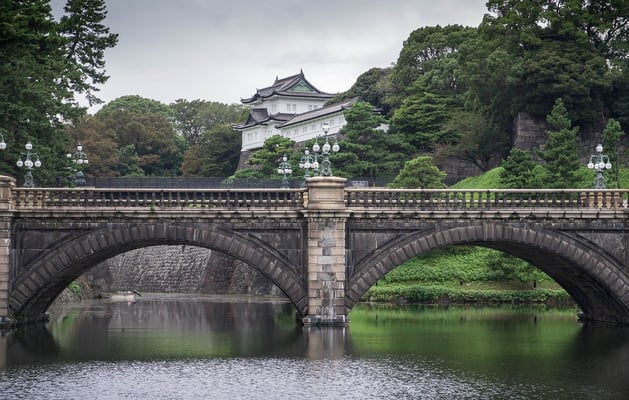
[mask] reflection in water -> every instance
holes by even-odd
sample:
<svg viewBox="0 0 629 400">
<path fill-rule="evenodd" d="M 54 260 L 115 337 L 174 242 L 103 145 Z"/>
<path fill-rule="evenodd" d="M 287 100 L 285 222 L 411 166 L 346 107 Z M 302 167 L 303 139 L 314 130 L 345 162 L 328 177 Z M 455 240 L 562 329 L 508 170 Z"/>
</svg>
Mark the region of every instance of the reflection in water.
<svg viewBox="0 0 629 400">
<path fill-rule="evenodd" d="M 0 338 L 0 392 L 8 398 L 164 398 L 266 399 L 273 398 L 331 399 L 390 399 L 407 398 L 430 399 L 519 399 L 624 399 L 629 393 L 629 332 L 626 328 L 577 324 L 574 310 L 546 310 L 538 308 L 462 308 L 358 306 L 351 312 L 349 328 L 296 328 L 293 306 L 280 302 L 219 301 L 215 298 L 169 297 L 144 298 L 138 303 L 95 302 L 51 308 L 51 321 L 47 326 L 8 334 Z"/>
</svg>

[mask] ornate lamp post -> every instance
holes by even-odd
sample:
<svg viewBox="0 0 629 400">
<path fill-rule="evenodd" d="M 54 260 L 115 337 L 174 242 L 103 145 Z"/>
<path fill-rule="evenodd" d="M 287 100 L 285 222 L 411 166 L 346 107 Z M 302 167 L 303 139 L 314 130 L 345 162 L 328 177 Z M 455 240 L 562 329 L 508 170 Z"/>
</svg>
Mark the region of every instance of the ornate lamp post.
<svg viewBox="0 0 629 400">
<path fill-rule="evenodd" d="M 293 174 L 292 173 L 292 169 L 290 164 L 287 160 L 287 158 L 286 154 L 284 154 L 280 163 L 277 170 L 278 174 L 282 175 L 282 179 L 281 188 L 285 189 L 289 187 L 288 182 L 287 175 Z"/>
<path fill-rule="evenodd" d="M 7 145 L 4 138 L 3 134 L 0 131 L 0 150 L 5 150 L 7 147 Z"/>
<path fill-rule="evenodd" d="M 69 167 L 76 173 L 74 184 L 75 182 L 75 186 L 85 186 L 86 182 L 84 174 L 82 170 L 83 169 L 83 165 L 87 165 L 89 161 L 87 155 L 83 150 L 83 147 L 79 142 L 76 147 L 76 152 L 72 154 L 70 153 L 67 154 L 67 158 L 72 160 L 71 161 L 77 166 L 73 168 Z"/>
<path fill-rule="evenodd" d="M 315 174 L 318 172 L 319 164 L 317 154 L 311 155 L 309 150 L 305 148 L 304 152 L 304 156 L 302 156 L 299 165 L 300 168 L 304 169 L 304 180 L 310 178 L 310 170 L 312 169 Z"/>
<path fill-rule="evenodd" d="M 33 147 L 32 142 L 28 141 L 25 146 L 26 150 L 26 153 L 21 153 L 20 157 L 16 163 L 19 168 L 26 167 L 27 171 L 24 178 L 24 187 L 30 188 L 35 187 L 34 180 L 33 176 L 31 171 L 33 167 L 39 168 L 42 164 L 37 153 L 31 151 Z M 25 156 L 25 161 L 22 160 L 22 156 Z M 35 161 L 32 159 L 35 158 Z"/>
<path fill-rule="evenodd" d="M 322 128 L 324 132 L 324 142 L 323 146 L 319 146 L 317 141 L 313 146 L 313 150 L 315 154 L 318 154 L 321 150 L 321 154 L 324 160 L 321 163 L 321 168 L 320 172 L 321 176 L 332 176 L 331 163 L 329 157 L 330 150 L 335 153 L 339 151 L 340 147 L 335 139 L 334 145 L 330 146 L 328 138 L 329 124 L 324 122 Z"/>
<path fill-rule="evenodd" d="M 594 189 L 605 189 L 605 180 L 602 172 L 606 169 L 608 170 L 612 168 L 612 165 L 607 155 L 602 154 L 603 150 L 603 146 L 599 143 L 596 147 L 596 154 L 591 154 L 589 162 L 587 166 L 590 169 L 595 169 L 596 171 L 595 184 Z"/>
</svg>

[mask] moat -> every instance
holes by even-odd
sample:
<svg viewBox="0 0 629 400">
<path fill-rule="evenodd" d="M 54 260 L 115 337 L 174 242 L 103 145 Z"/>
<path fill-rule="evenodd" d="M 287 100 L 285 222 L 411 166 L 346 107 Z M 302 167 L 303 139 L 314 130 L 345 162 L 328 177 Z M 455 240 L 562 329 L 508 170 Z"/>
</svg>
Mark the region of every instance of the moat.
<svg viewBox="0 0 629 400">
<path fill-rule="evenodd" d="M 230 297 L 144 294 L 137 302 L 91 301 L 55 305 L 49 310 L 51 319 L 45 326 L 0 335 L 0 397 L 8 399 L 31 398 L 60 399 L 173 399 L 211 398 L 216 399 L 408 399 L 625 399 L 629 392 L 629 329 L 615 326 L 579 324 L 574 308 L 552 309 L 541 307 L 450 307 L 372 305 L 359 304 L 351 311 L 349 328 L 302 328 L 295 325 L 295 309 L 290 303 L 271 298 Z"/>
</svg>

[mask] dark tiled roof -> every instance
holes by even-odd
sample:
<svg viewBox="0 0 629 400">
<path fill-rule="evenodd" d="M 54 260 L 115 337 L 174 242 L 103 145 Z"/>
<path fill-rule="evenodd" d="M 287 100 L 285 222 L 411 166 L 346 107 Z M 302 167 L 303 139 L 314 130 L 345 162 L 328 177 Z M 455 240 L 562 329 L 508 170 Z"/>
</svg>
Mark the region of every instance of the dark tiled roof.
<svg viewBox="0 0 629 400">
<path fill-rule="evenodd" d="M 295 116 L 292 114 L 285 114 L 281 113 L 277 114 L 269 115 L 266 108 L 253 108 L 250 112 L 248 117 L 246 121 L 240 124 L 237 124 L 233 126 L 236 129 L 244 129 L 252 126 L 259 125 L 263 124 L 271 120 L 279 121 L 281 123 L 286 121 Z"/>
<path fill-rule="evenodd" d="M 257 89 L 254 95 L 245 99 L 241 99 L 242 104 L 246 104 L 265 99 L 277 95 L 291 97 L 330 99 L 335 95 L 320 91 L 309 82 L 306 79 L 302 70 L 300 73 L 295 75 L 280 79 L 276 77 L 276 79 L 273 85 L 261 89 Z M 305 87 L 303 91 L 297 89 L 297 87 Z"/>
<path fill-rule="evenodd" d="M 357 97 L 342 102 L 323 107 L 310 111 L 292 116 L 292 118 L 283 123 L 277 125 L 277 128 L 284 128 L 289 126 L 307 121 L 325 116 L 331 114 L 337 113 L 350 107 L 354 103 L 360 99 Z"/>
</svg>

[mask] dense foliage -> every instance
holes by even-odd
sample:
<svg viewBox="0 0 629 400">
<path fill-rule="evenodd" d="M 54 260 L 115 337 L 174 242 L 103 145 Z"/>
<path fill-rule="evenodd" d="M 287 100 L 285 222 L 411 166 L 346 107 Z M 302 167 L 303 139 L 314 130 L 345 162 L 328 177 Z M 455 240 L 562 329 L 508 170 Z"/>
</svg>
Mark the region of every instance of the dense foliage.
<svg viewBox="0 0 629 400">
<path fill-rule="evenodd" d="M 478 247 L 449 247 L 435 250 L 412 259 L 391 271 L 366 293 L 365 299 L 380 301 L 406 301 L 414 303 L 439 303 L 444 301 L 463 303 L 542 303 L 551 301 L 569 303 L 571 298 L 552 279 L 523 261 L 494 250 Z"/>
<path fill-rule="evenodd" d="M 31 141 L 44 166 L 37 176 L 41 184 L 49 184 L 65 173 L 67 162 L 64 156 L 71 145 L 68 135 L 63 132 L 61 124 L 77 120 L 86 112 L 78 106 L 77 95 L 84 95 L 91 105 L 100 102 L 95 94 L 98 85 L 104 83 L 108 78 L 104 72 L 104 52 L 117 44 L 117 35 L 111 33 L 102 23 L 106 16 L 104 0 L 68 0 L 64 9 L 64 14 L 59 21 L 55 21 L 48 1 L 40 0 L 0 1 L 0 131 L 8 145 L 0 162 L 2 170 L 17 175 L 16 160 L 24 150 L 25 142 Z"/>
<path fill-rule="evenodd" d="M 389 185 L 390 188 L 410 188 L 433 189 L 445 188 L 444 180 L 446 173 L 440 170 L 433 164 L 431 156 L 421 156 L 406 162 L 401 171 Z"/>
<path fill-rule="evenodd" d="M 577 136 L 578 127 L 573 127 L 568 115 L 562 99 L 557 99 L 553 108 L 547 120 L 552 128 L 547 131 L 548 139 L 543 150 L 538 152 L 541 157 L 545 162 L 545 166 L 547 171 L 545 183 L 547 187 L 566 188 L 574 188 L 578 180 L 576 173 L 580 166 L 577 144 L 576 140 Z"/>
</svg>

